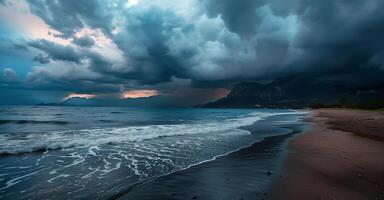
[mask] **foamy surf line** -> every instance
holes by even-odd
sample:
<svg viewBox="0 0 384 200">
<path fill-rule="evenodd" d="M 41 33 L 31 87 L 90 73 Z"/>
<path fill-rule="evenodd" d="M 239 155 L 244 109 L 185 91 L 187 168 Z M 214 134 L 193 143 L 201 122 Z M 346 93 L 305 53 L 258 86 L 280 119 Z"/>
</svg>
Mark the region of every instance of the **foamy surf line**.
<svg viewBox="0 0 384 200">
<path fill-rule="evenodd" d="M 134 126 L 119 128 L 88 129 L 68 131 L 55 131 L 44 133 L 22 134 L 4 134 L 0 135 L 0 154 L 7 155 L 27 153 L 39 151 L 63 149 L 64 148 L 86 148 L 92 146 L 148 140 L 163 137 L 168 137 L 182 135 L 202 134 L 216 132 L 223 132 L 235 130 L 237 134 L 251 134 L 245 130 L 241 130 L 238 128 L 251 125 L 257 121 L 274 115 L 297 114 L 301 112 L 291 111 L 293 112 L 271 113 L 263 113 L 257 112 L 235 118 L 212 122 L 191 124 L 161 125 Z"/>
<path fill-rule="evenodd" d="M 108 200 L 112 200 L 119 199 L 137 188 L 144 186 L 149 183 L 161 178 L 177 173 L 182 172 L 188 170 L 193 167 L 197 167 L 205 163 L 212 162 L 220 158 L 223 158 L 240 151 L 250 148 L 256 144 L 261 143 L 267 139 L 268 138 L 281 137 L 279 136 L 285 135 L 296 134 L 301 132 L 293 129 L 289 129 L 289 132 L 279 135 L 280 134 L 276 135 L 267 136 L 263 137 L 258 140 L 252 142 L 247 145 L 243 146 L 231 151 L 221 154 L 217 155 L 212 158 L 195 163 L 189 165 L 179 170 L 174 171 L 157 176 L 148 179 L 142 180 L 133 184 L 132 184 L 125 189 L 115 194 L 109 198 L 108 199 Z M 288 112 L 284 113 L 272 114 L 268 115 L 257 121 L 258 123 L 262 120 L 267 120 L 268 117 L 279 115 L 295 115 L 300 116 L 298 121 L 284 121 L 287 122 L 298 122 L 302 120 L 302 116 L 303 116 L 309 113 L 308 112 L 302 111 L 296 111 L 292 112 Z"/>
<path fill-rule="evenodd" d="M 250 147 L 256 143 L 262 142 L 266 137 L 265 137 L 258 141 L 253 142 L 246 146 L 238 148 L 232 151 L 230 151 L 226 153 L 217 155 L 210 159 L 204 160 L 197 163 L 191 164 L 186 167 L 182 168 L 182 169 L 170 172 L 151 178 L 140 181 L 131 185 L 131 186 L 124 190 L 116 194 L 109 198 L 108 199 L 108 200 L 112 200 L 117 199 L 125 194 L 138 187 L 147 183 L 155 180 L 161 177 L 167 176 L 175 173 L 187 170 L 195 166 L 196 166 L 209 162 L 213 161 L 219 158 L 227 156 L 231 154 Z"/>
</svg>

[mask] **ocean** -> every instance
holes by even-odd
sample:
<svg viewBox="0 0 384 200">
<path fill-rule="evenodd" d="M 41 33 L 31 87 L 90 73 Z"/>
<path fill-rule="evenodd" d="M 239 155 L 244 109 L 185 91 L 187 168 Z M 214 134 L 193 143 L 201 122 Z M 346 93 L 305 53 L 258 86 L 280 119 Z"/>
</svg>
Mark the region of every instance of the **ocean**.
<svg viewBox="0 0 384 200">
<path fill-rule="evenodd" d="M 305 113 L 282 109 L 206 109 L 184 108 L 140 108 L 94 107 L 2 106 L 0 110 L 0 199 L 108 199 L 150 181 L 212 161 L 216 158 L 223 157 L 253 144 L 263 141 L 267 137 L 292 133 L 291 129 L 281 127 L 281 124 L 298 123 Z M 268 129 L 261 130 L 257 122 L 268 121 L 273 122 Z M 257 127 L 260 131 L 251 131 Z"/>
</svg>

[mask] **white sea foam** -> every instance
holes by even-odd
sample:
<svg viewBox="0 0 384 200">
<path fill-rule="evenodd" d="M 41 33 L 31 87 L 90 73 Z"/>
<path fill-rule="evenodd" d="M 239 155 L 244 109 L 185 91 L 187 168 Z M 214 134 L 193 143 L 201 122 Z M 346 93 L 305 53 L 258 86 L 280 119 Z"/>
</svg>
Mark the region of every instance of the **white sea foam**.
<svg viewBox="0 0 384 200">
<path fill-rule="evenodd" d="M 236 118 L 215 121 L 190 124 L 158 125 L 135 126 L 115 128 L 88 129 L 68 131 L 55 131 L 44 133 L 36 133 L 24 135 L 10 134 L 4 134 L 0 135 L 0 154 L 16 154 L 51 149 L 83 147 L 95 147 L 99 145 L 114 143 L 120 143 L 147 140 L 155 138 L 179 135 L 190 134 L 221 133 L 226 134 L 251 134 L 247 131 L 238 129 L 238 128 L 250 125 L 263 118 L 273 115 L 288 114 L 292 114 L 292 112 L 288 113 L 268 113 L 257 112 Z M 93 148 L 89 148 L 89 154 L 95 155 Z"/>
</svg>

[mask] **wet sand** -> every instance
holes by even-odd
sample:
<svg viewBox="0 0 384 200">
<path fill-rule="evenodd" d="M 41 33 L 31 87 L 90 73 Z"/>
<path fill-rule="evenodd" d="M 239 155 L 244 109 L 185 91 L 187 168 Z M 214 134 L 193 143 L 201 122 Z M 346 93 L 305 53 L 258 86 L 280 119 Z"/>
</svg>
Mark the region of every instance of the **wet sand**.
<svg viewBox="0 0 384 200">
<path fill-rule="evenodd" d="M 307 132 L 292 138 L 289 142 L 287 156 L 285 161 L 283 177 L 279 179 L 266 199 L 288 199 L 292 200 L 311 199 L 344 199 L 349 200 L 380 199 L 384 199 L 384 111 L 343 110 L 339 109 L 321 109 L 319 110 L 313 110 L 307 119 L 312 123 L 312 128 Z"/>
</svg>

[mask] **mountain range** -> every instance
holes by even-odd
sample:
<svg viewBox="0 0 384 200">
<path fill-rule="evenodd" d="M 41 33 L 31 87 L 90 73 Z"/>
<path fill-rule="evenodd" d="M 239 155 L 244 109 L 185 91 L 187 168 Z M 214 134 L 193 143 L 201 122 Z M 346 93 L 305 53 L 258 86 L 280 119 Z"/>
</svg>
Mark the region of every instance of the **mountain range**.
<svg viewBox="0 0 384 200">
<path fill-rule="evenodd" d="M 292 77 L 277 79 L 271 82 L 265 84 L 254 82 L 243 82 L 236 84 L 227 96 L 216 101 L 205 104 L 203 107 L 210 108 L 249 108 L 262 107 L 285 108 L 322 107 L 353 107 L 370 108 L 383 107 L 384 103 L 384 89 L 383 84 L 378 85 L 361 87 L 340 85 L 330 82 L 324 81 L 314 78 Z"/>
</svg>

